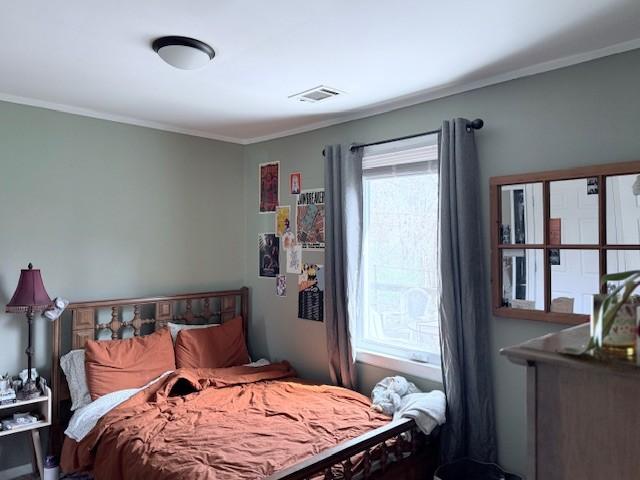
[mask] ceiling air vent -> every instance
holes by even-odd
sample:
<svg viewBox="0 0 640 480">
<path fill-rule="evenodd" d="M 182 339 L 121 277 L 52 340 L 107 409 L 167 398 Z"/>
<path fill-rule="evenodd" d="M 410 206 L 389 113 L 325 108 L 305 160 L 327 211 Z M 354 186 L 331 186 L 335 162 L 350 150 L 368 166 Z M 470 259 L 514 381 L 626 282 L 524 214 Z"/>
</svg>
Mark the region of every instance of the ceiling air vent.
<svg viewBox="0 0 640 480">
<path fill-rule="evenodd" d="M 344 94 L 344 92 L 334 88 L 323 86 L 319 86 L 312 89 L 296 94 L 290 96 L 287 98 L 293 98 L 303 102 L 309 102 L 313 103 L 322 101 L 339 95 Z"/>
</svg>

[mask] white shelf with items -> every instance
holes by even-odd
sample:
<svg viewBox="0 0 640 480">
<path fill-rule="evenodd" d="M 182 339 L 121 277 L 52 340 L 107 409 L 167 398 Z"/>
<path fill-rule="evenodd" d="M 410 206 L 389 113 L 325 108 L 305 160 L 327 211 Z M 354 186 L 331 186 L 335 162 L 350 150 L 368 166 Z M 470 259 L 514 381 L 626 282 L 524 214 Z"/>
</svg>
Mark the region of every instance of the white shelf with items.
<svg viewBox="0 0 640 480">
<path fill-rule="evenodd" d="M 46 427 L 51 425 L 51 391 L 48 386 L 46 389 L 47 394 L 30 400 L 19 400 L 13 403 L 0 405 L 0 419 L 10 417 L 16 413 L 32 413 L 37 415 L 40 420 L 37 422 L 9 430 L 0 430 L 0 437 L 7 436 L 24 432 L 31 432 L 35 461 L 36 465 L 34 465 L 42 478 L 43 473 L 42 450 L 40 440 L 39 429 Z"/>
</svg>

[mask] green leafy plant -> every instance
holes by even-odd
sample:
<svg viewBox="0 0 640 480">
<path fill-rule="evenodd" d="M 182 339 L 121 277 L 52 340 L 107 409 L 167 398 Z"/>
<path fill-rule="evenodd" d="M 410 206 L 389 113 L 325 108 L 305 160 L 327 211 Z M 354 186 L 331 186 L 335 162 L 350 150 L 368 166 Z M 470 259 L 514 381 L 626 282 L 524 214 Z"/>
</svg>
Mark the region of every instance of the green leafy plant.
<svg viewBox="0 0 640 480">
<path fill-rule="evenodd" d="M 598 343 L 597 337 L 602 341 L 609 333 L 615 322 L 616 317 L 620 309 L 631 297 L 633 293 L 640 285 L 640 270 L 634 270 L 625 272 L 610 274 L 602 276 L 601 285 L 605 285 L 609 282 L 621 282 L 619 285 L 611 289 L 602 302 L 595 314 L 594 333 L 588 346 L 588 350 L 601 347 L 602 345 Z M 602 332 L 598 336 L 596 332 Z"/>
</svg>

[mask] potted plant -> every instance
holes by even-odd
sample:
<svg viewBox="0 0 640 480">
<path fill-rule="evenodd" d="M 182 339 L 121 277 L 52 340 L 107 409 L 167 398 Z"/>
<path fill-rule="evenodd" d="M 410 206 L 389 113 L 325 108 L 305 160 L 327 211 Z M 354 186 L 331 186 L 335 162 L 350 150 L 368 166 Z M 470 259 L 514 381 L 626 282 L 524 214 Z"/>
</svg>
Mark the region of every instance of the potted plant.
<svg viewBox="0 0 640 480">
<path fill-rule="evenodd" d="M 633 321 L 633 329 L 635 332 L 636 309 L 633 304 L 638 303 L 639 306 L 638 298 L 632 296 L 636 288 L 640 286 L 640 270 L 634 270 L 625 272 L 604 275 L 601 280 L 601 285 L 606 285 L 610 282 L 621 282 L 616 286 L 611 287 L 607 294 L 602 296 L 598 299 L 600 304 L 594 302 L 594 310 L 592 314 L 591 337 L 588 347 L 588 350 L 594 349 L 599 351 L 607 346 L 606 341 L 614 326 L 621 321 L 628 322 Z M 627 312 L 623 319 L 619 314 L 622 308 L 629 308 L 631 303 L 631 312 Z M 632 315 L 631 320 L 628 315 Z"/>
</svg>

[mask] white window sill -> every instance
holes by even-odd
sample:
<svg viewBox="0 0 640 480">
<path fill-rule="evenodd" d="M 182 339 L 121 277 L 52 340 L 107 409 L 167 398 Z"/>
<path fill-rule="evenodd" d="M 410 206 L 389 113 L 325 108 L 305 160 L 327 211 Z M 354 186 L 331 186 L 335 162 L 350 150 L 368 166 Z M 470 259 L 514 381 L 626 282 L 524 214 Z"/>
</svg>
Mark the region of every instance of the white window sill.
<svg viewBox="0 0 640 480">
<path fill-rule="evenodd" d="M 435 382 L 442 383 L 442 371 L 440 366 L 426 363 L 418 362 L 407 359 L 371 351 L 361 350 L 356 350 L 356 360 L 357 362 L 384 368 L 392 371 L 410 375 Z"/>
</svg>

